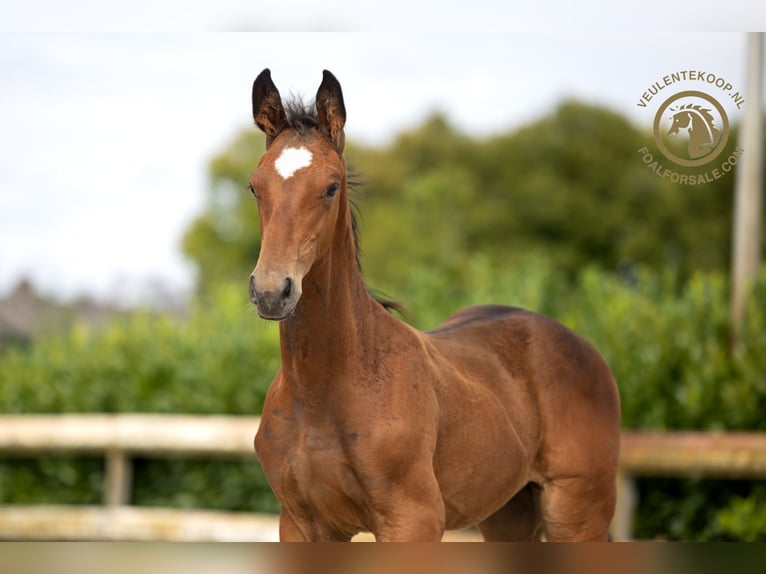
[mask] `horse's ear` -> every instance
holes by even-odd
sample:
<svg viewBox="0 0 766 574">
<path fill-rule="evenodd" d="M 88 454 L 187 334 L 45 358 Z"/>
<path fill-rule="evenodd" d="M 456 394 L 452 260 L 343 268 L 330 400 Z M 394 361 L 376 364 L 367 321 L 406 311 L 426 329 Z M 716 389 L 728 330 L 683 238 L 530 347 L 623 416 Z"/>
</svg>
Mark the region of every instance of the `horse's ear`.
<svg viewBox="0 0 766 574">
<path fill-rule="evenodd" d="M 320 123 L 322 127 L 339 152 L 343 151 L 345 142 L 344 127 L 346 119 L 346 114 L 341 87 L 339 82 L 331 72 L 323 70 L 323 79 L 316 96 L 316 105 Z"/>
<path fill-rule="evenodd" d="M 267 67 L 258 76 L 253 83 L 252 96 L 253 117 L 256 124 L 266 135 L 266 147 L 268 148 L 276 137 L 282 130 L 286 123 L 286 115 L 282 104 L 281 97 L 271 78 L 270 71 Z"/>
</svg>

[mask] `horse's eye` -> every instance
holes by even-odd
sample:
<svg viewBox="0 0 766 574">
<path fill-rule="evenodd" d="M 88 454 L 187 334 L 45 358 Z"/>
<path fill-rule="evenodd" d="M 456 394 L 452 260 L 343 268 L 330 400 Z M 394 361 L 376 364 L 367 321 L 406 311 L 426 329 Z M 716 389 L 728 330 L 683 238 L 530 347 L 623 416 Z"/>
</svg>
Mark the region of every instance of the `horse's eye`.
<svg viewBox="0 0 766 574">
<path fill-rule="evenodd" d="M 332 198 L 336 195 L 340 187 L 341 186 L 337 183 L 333 183 L 333 184 L 329 186 L 325 192 L 325 198 L 331 199 Z"/>
</svg>

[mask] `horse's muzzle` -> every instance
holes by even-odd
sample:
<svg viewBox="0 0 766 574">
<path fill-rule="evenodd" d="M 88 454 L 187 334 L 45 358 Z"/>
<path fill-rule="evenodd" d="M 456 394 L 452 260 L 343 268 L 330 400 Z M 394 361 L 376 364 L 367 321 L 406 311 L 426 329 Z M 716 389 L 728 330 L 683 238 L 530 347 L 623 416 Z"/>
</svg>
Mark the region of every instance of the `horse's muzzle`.
<svg viewBox="0 0 766 574">
<path fill-rule="evenodd" d="M 260 317 L 269 320 L 282 320 L 292 313 L 296 306 L 301 294 L 299 284 L 289 276 L 276 279 L 272 273 L 260 276 L 257 271 L 250 276 L 249 283 L 249 298 L 256 306 Z"/>
</svg>

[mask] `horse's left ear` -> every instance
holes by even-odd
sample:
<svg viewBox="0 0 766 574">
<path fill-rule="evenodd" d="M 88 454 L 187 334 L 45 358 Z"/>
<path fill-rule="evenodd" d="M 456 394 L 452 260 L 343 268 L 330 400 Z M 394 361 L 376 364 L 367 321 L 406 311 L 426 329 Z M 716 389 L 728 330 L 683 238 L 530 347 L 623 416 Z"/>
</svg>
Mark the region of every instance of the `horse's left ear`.
<svg viewBox="0 0 766 574">
<path fill-rule="evenodd" d="M 323 70 L 323 79 L 316 96 L 316 105 L 320 123 L 326 133 L 339 152 L 343 151 L 345 143 L 344 127 L 346 119 L 346 114 L 341 87 L 339 82 L 331 72 Z"/>
</svg>

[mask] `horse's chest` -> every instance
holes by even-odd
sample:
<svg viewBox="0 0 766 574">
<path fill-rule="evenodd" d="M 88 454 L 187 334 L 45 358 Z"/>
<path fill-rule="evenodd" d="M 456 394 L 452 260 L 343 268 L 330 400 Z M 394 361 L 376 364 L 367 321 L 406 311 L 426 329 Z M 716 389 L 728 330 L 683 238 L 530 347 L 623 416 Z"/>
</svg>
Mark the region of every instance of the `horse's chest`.
<svg viewBox="0 0 766 574">
<path fill-rule="evenodd" d="M 335 437 L 329 434 L 314 430 L 294 434 L 295 441 L 283 466 L 283 483 L 293 485 L 308 499 L 317 486 L 324 488 L 338 482 L 338 469 L 345 461 L 345 457 Z"/>
<path fill-rule="evenodd" d="M 331 428 L 315 427 L 305 427 L 294 421 L 288 425 L 266 418 L 263 422 L 263 426 L 256 441 L 256 449 L 263 468 L 272 487 L 280 501 L 294 513 L 338 517 L 345 523 L 357 523 L 364 506 L 364 496 L 360 482 L 345 452 L 341 436 Z"/>
</svg>

